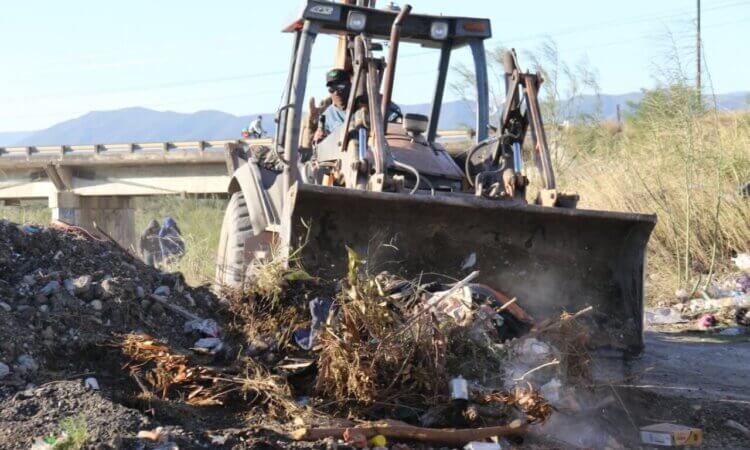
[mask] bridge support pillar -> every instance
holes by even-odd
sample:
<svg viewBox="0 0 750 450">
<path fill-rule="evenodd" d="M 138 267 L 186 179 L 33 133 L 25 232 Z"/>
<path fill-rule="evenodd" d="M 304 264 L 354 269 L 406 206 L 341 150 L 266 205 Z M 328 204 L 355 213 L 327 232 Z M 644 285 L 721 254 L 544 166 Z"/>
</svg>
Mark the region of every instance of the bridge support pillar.
<svg viewBox="0 0 750 450">
<path fill-rule="evenodd" d="M 50 195 L 49 200 L 53 220 L 59 220 L 82 227 L 95 233 L 94 223 L 122 245 L 128 247 L 135 244 L 135 219 L 130 196 L 80 196 L 70 192 L 57 192 Z"/>
</svg>

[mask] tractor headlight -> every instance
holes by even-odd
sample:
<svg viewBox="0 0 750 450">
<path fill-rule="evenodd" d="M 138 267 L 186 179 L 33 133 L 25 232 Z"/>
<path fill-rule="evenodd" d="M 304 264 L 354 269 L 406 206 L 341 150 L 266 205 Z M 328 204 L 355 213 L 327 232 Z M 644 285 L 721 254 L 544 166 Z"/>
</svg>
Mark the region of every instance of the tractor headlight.
<svg viewBox="0 0 750 450">
<path fill-rule="evenodd" d="M 354 31 L 361 31 L 365 29 L 366 23 L 366 16 L 364 13 L 357 11 L 350 11 L 347 18 L 347 29 Z"/>
<path fill-rule="evenodd" d="M 448 34 L 448 22 L 436 21 L 431 24 L 430 31 L 430 35 L 432 39 L 439 40 L 443 40 L 447 38 Z"/>
</svg>

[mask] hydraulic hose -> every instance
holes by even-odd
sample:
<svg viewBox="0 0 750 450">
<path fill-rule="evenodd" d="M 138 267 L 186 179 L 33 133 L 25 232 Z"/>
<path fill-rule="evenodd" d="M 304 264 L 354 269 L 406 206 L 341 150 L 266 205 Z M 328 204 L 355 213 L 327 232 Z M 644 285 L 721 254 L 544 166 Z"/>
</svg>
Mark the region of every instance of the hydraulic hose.
<svg viewBox="0 0 750 450">
<path fill-rule="evenodd" d="M 394 165 L 399 168 L 403 169 L 410 172 L 414 175 L 416 179 L 414 188 L 411 190 L 410 194 L 415 194 L 418 190 L 421 183 L 423 180 L 427 184 L 431 191 L 431 195 L 434 196 L 435 192 L 434 188 L 430 181 L 427 179 L 422 180 L 422 179 L 418 171 L 413 166 L 403 163 L 394 160 Z"/>
</svg>

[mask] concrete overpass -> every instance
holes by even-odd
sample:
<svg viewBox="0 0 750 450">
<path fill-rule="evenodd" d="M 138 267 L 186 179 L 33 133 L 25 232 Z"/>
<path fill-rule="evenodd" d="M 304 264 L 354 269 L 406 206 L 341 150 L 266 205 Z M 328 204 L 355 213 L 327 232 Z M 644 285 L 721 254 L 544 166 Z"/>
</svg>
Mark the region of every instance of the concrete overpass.
<svg viewBox="0 0 750 450">
<path fill-rule="evenodd" d="M 236 145 L 271 145 L 271 139 L 258 139 L 116 144 L 13 147 L 0 147 L 0 200 L 7 204 L 16 204 L 25 199 L 47 199 L 53 218 L 93 230 L 93 221 L 118 241 L 126 246 L 135 243 L 134 213 L 132 199 L 138 196 L 189 194 L 225 194 L 234 165 L 230 149 Z M 467 131 L 448 131 L 439 134 L 447 141 L 464 143 L 468 137 Z"/>
<path fill-rule="evenodd" d="M 9 205 L 24 199 L 48 199 L 53 219 L 58 219 L 91 229 L 94 221 L 121 243 L 128 245 L 134 242 L 135 233 L 132 198 L 138 196 L 185 194 L 218 194 L 226 192 L 232 165 L 227 152 L 228 144 L 270 144 L 270 139 L 262 140 L 202 141 L 64 146 L 18 147 L 0 148 L 0 199 Z"/>
</svg>

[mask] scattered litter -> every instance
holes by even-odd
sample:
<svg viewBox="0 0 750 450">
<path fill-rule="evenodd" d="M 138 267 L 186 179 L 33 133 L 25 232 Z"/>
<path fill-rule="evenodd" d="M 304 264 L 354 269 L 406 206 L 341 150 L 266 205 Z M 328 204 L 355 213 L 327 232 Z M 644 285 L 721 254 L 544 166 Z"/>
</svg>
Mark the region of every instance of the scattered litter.
<svg viewBox="0 0 750 450">
<path fill-rule="evenodd" d="M 89 377 L 84 380 L 84 385 L 88 388 L 96 391 L 100 390 L 100 387 L 98 382 L 96 378 L 92 377 Z"/>
<path fill-rule="evenodd" d="M 427 302 L 427 307 L 431 309 L 439 317 L 446 317 L 451 319 L 459 325 L 468 325 L 472 318 L 472 299 L 470 287 L 464 286 L 463 288 L 453 292 L 449 291 L 434 292 Z"/>
<path fill-rule="evenodd" d="M 40 230 L 41 229 L 33 225 L 25 224 L 20 228 L 26 233 L 31 234 L 35 234 L 39 232 Z"/>
<path fill-rule="evenodd" d="M 738 268 L 742 271 L 750 271 L 750 253 L 740 253 L 731 258 L 735 264 L 737 268 Z"/>
<path fill-rule="evenodd" d="M 700 446 L 703 440 L 703 431 L 700 429 L 672 423 L 659 423 L 640 428 L 641 443 L 660 446 Z"/>
<path fill-rule="evenodd" d="M 704 312 L 711 312 L 723 309 L 723 308 L 742 307 L 750 307 L 750 297 L 736 297 L 716 299 L 694 299 L 689 301 L 686 305 L 686 312 L 690 314 L 698 314 Z"/>
<path fill-rule="evenodd" d="M 47 283 L 40 291 L 41 294 L 48 297 L 54 293 L 57 293 L 60 289 L 60 285 L 58 281 L 54 280 L 52 280 Z"/>
<path fill-rule="evenodd" d="M 462 263 L 461 268 L 461 270 L 467 270 L 475 266 L 477 261 L 477 257 L 476 252 L 472 252 Z"/>
<path fill-rule="evenodd" d="M 154 290 L 153 293 L 155 295 L 166 297 L 170 296 L 171 291 L 169 287 L 165 285 L 161 285 Z"/>
<path fill-rule="evenodd" d="M 309 302 L 309 307 L 312 319 L 310 328 L 297 330 L 293 334 L 296 343 L 302 348 L 309 351 L 315 344 L 315 336 L 320 330 L 323 325 L 327 320 L 330 312 L 331 304 L 330 300 L 322 298 L 315 298 Z"/>
<path fill-rule="evenodd" d="M 534 337 L 521 340 L 520 346 L 516 346 L 515 349 L 521 362 L 528 364 L 536 364 L 548 360 L 552 353 L 551 347 L 547 344 L 538 340 Z"/>
<path fill-rule="evenodd" d="M 374 447 L 385 447 L 387 443 L 387 440 L 385 436 L 379 434 L 375 436 L 374 436 L 369 440 L 369 444 L 373 446 Z"/>
<path fill-rule="evenodd" d="M 224 346 L 222 340 L 219 338 L 201 338 L 193 344 L 196 349 L 201 349 L 212 354 L 218 353 L 222 350 Z"/>
<path fill-rule="evenodd" d="M 92 276 L 88 275 L 83 275 L 73 280 L 73 289 L 75 295 L 80 295 L 88 293 L 91 287 L 92 281 Z"/>
<path fill-rule="evenodd" d="M 367 436 L 363 431 L 352 428 L 346 428 L 344 431 L 342 436 L 346 443 L 350 444 L 355 447 L 362 449 L 367 447 Z"/>
<path fill-rule="evenodd" d="M 168 434 L 164 431 L 163 427 L 158 427 L 152 430 L 142 430 L 137 433 L 137 438 L 147 440 L 154 442 L 165 442 L 168 438 Z"/>
<path fill-rule="evenodd" d="M 500 444 L 492 442 L 470 442 L 464 446 L 464 450 L 503 450 Z"/>
<path fill-rule="evenodd" d="M 212 319 L 197 319 L 195 320 L 190 320 L 184 324 L 184 332 L 187 333 L 197 332 L 204 336 L 211 337 L 218 337 L 221 333 L 221 329 L 216 321 Z"/>
<path fill-rule="evenodd" d="M 552 380 L 540 387 L 540 394 L 547 400 L 552 403 L 556 403 L 560 401 L 561 397 L 560 392 L 561 392 L 562 384 L 558 378 L 553 378 Z"/>
<path fill-rule="evenodd" d="M 221 434 L 223 435 L 211 435 L 210 438 L 211 444 L 216 445 L 224 445 L 227 441 L 230 435 L 226 434 Z"/>
<path fill-rule="evenodd" d="M 696 326 L 700 329 L 708 329 L 716 326 L 717 322 L 716 317 L 712 314 L 703 314 L 696 322 Z"/>
<path fill-rule="evenodd" d="M 450 382 L 451 400 L 468 400 L 469 397 L 467 380 L 466 380 L 460 376 L 453 379 Z"/>
<path fill-rule="evenodd" d="M 644 311 L 644 319 L 647 325 L 651 325 L 674 324 L 687 322 L 688 320 L 683 317 L 681 311 L 674 307 L 661 307 L 657 308 L 646 308 Z"/>
<path fill-rule="evenodd" d="M 44 438 L 36 438 L 32 444 L 29 450 L 54 450 L 54 446 L 57 442 L 57 439 L 54 437 L 46 437 Z"/>
<path fill-rule="evenodd" d="M 17 365 L 18 370 L 24 373 L 29 373 L 36 372 L 39 368 L 39 364 L 32 356 L 27 354 L 22 354 L 17 359 L 18 367 Z"/>
</svg>

